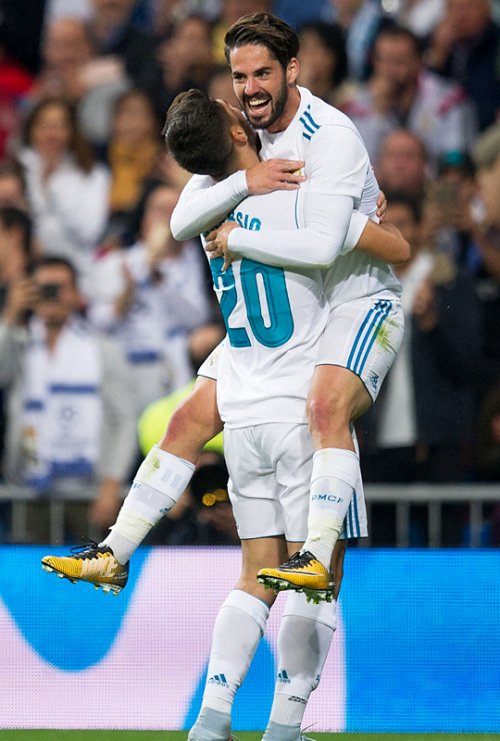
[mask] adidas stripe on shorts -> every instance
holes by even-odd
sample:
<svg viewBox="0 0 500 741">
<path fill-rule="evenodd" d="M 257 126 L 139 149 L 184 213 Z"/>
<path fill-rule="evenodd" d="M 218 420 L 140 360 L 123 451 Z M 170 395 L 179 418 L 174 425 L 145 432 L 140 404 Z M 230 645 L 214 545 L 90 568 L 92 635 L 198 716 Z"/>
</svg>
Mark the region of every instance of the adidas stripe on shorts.
<svg viewBox="0 0 500 741">
<path fill-rule="evenodd" d="M 404 332 L 404 316 L 400 301 L 392 296 L 389 298 L 360 298 L 341 304 L 330 310 L 328 322 L 322 338 L 316 365 L 334 365 L 347 368 L 360 377 L 373 401 L 377 398 L 382 383 L 400 347 Z"/>
</svg>

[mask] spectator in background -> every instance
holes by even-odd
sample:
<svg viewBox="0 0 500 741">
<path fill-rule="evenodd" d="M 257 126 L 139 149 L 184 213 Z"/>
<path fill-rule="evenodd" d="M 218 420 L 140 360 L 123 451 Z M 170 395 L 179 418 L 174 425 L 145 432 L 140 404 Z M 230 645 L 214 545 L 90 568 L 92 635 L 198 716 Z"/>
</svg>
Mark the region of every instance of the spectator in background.
<svg viewBox="0 0 500 741">
<path fill-rule="evenodd" d="M 425 243 L 433 244 L 436 251 L 449 254 L 458 266 L 473 272 L 477 261 L 477 251 L 472 243 L 470 231 L 471 227 L 470 210 L 472 201 L 476 192 L 475 170 L 471 157 L 464 152 L 449 152 L 441 157 L 437 164 L 436 176 L 428 185 L 421 229 L 422 239 Z"/>
<path fill-rule="evenodd" d="M 477 131 L 473 105 L 466 98 L 463 88 L 423 69 L 420 42 L 407 28 L 384 28 L 377 37 L 374 48 L 373 64 L 374 70 L 371 77 L 342 108 L 356 124 L 364 140 L 371 158 L 375 162 L 385 136 L 400 127 L 406 127 L 423 141 L 429 156 L 434 163 L 446 151 L 470 151 Z"/>
<path fill-rule="evenodd" d="M 26 286 L 24 281 L 33 258 L 31 234 L 32 230 L 30 218 L 25 211 L 13 206 L 0 206 L 0 319 L 9 315 L 10 306 L 19 291 L 23 291 Z M 0 388 L 0 480 L 1 476 L 1 463 L 3 459 L 3 453 L 5 429 L 5 418 L 4 389 Z M 6 505 L 0 505 L 0 521 L 7 518 L 10 508 Z M 0 531 L 5 531 L 7 527 L 2 527 L 0 522 Z M 0 193 L 1 191 L 1 175 L 0 177 Z"/>
<path fill-rule="evenodd" d="M 132 85 L 126 74 L 123 61 L 117 57 L 99 57 L 90 40 L 87 27 L 83 21 L 75 18 L 58 18 L 47 24 L 42 47 L 42 69 L 33 88 L 31 97 L 36 100 L 55 97 L 63 97 L 77 107 L 77 120 L 85 138 L 95 146 L 106 144 L 110 135 L 112 110 L 118 97 Z"/>
<path fill-rule="evenodd" d="M 209 82 L 207 91 L 210 97 L 217 100 L 224 100 L 232 106 L 235 107 L 239 107 L 239 104 L 234 92 L 231 69 L 227 64 L 216 66 Z"/>
<path fill-rule="evenodd" d="M 8 302 L 8 295 L 10 287 L 22 281 L 25 277 L 33 257 L 32 250 L 32 227 L 30 218 L 24 210 L 10 206 L 0 206 L 0 313 L 3 312 Z"/>
<path fill-rule="evenodd" d="M 500 27 L 493 21 L 490 0 L 447 0 L 445 16 L 431 36 L 425 58 L 426 64 L 438 73 L 451 77 L 464 87 L 470 99 L 474 102 L 478 117 L 480 129 L 484 129 L 495 121 L 500 105 L 500 71 L 498 62 L 500 53 Z"/>
<path fill-rule="evenodd" d="M 37 104 L 26 118 L 22 139 L 22 146 L 17 155 L 26 176 L 28 198 L 34 222 L 34 227 L 41 251 L 46 254 L 66 257 L 73 261 L 81 275 L 83 293 L 89 294 L 91 290 L 90 277 L 94 249 L 104 230 L 108 213 L 109 173 L 103 165 L 96 164 L 90 147 L 82 138 L 76 124 L 74 109 L 64 99 L 47 99 Z"/>
<path fill-rule="evenodd" d="M 407 28 L 415 34 L 418 38 L 424 39 L 428 37 L 443 17 L 445 10 L 445 4 L 446 0 L 402 0 L 396 15 L 397 23 Z"/>
<path fill-rule="evenodd" d="M 76 103 L 82 95 L 82 81 L 81 69 L 92 59 L 93 51 L 84 23 L 79 20 L 71 18 L 60 18 L 48 24 L 45 31 L 41 49 L 42 59 L 42 69 L 36 80 L 33 97 L 37 98 L 56 97 L 64 97 L 72 103 Z"/>
<path fill-rule="evenodd" d="M 132 82 L 134 86 L 149 91 L 154 90 L 159 83 L 161 75 L 155 52 L 159 40 L 153 35 L 137 29 L 132 22 L 132 13 L 134 5 L 134 0 L 91 0 L 92 15 L 87 25 L 89 36 L 100 56 L 112 57 L 117 58 L 123 62 L 127 76 Z"/>
<path fill-rule="evenodd" d="M 118 349 L 110 341 L 95 337 L 77 311 L 81 301 L 76 286 L 76 274 L 70 263 L 60 258 L 43 258 L 37 265 L 31 278 L 24 282 L 24 290 L 14 292 L 0 324 L 0 386 L 6 390 L 8 408 L 4 469 L 6 482 L 35 486 L 41 497 L 39 501 L 29 505 L 29 528 L 32 539 L 37 542 L 47 542 L 49 521 L 46 500 L 55 491 L 71 491 L 94 486 L 98 489 L 96 498 L 87 511 L 85 505 L 76 503 L 66 509 L 71 540 L 93 531 L 108 527 L 114 520 L 120 504 L 120 493 L 135 445 L 136 433 L 130 399 L 130 383 L 127 368 Z M 35 312 L 26 325 L 25 321 L 28 308 Z"/>
<path fill-rule="evenodd" d="M 190 15 L 177 23 L 174 27 L 172 34 L 163 42 L 158 51 L 158 57 L 162 70 L 162 84 L 154 94 L 158 112 L 162 119 L 176 95 L 193 87 L 199 89 L 206 90 L 211 76 L 215 68 L 212 52 L 212 27 L 209 21 L 200 16 Z"/>
<path fill-rule="evenodd" d="M 13 161 L 5 161 L 0 166 L 0 207 L 11 206 L 26 211 L 28 210 L 26 195 L 26 183 L 22 169 L 19 164 Z"/>
<path fill-rule="evenodd" d="M 112 220 L 117 228 L 119 224 L 123 224 L 122 231 L 126 233 L 132 212 L 137 206 L 142 195 L 145 180 L 152 175 L 161 147 L 161 140 L 160 136 L 161 126 L 152 101 L 146 93 L 136 88 L 123 94 L 117 101 L 113 117 L 112 134 L 107 150 L 107 160 L 111 171 L 110 208 Z"/>
<path fill-rule="evenodd" d="M 222 0 L 222 5 L 219 20 L 214 29 L 212 55 L 216 64 L 227 64 L 224 52 L 224 38 L 228 29 L 242 16 L 257 12 L 272 12 L 272 0 Z"/>
<path fill-rule="evenodd" d="M 421 244 L 419 237 L 420 210 L 417 204 L 404 196 L 388 194 L 387 219 L 398 227 L 412 248 L 412 255 L 408 264 L 394 268 L 403 287 L 402 300 L 406 326 L 403 344 L 389 373 L 377 403 L 364 419 L 365 436 L 361 460 L 365 481 L 410 483 L 417 481 L 440 482 L 459 482 L 465 479 L 464 445 L 470 440 L 474 416 L 474 378 L 481 368 L 481 311 L 470 276 L 459 270 L 448 256 L 436 254 Z"/>
<path fill-rule="evenodd" d="M 484 399 L 481 406 L 478 419 L 477 440 L 475 455 L 475 474 L 477 479 L 481 481 L 495 481 L 500 482 L 500 378 L 498 383 L 490 390 Z M 500 545 L 500 530 L 495 539 L 495 545 Z M 500 505 L 499 503 L 497 515 L 498 524 L 500 524 Z"/>
<path fill-rule="evenodd" d="M 299 34 L 300 50 L 298 55 L 300 66 L 298 83 L 309 89 L 313 94 L 329 103 L 334 104 L 339 97 L 339 89 L 347 76 L 347 59 L 342 31 L 339 26 L 332 24 L 318 22 L 305 24 L 300 30 Z"/>
<path fill-rule="evenodd" d="M 98 329 L 111 333 L 120 343 L 130 364 L 134 383 L 134 403 L 136 419 L 149 403 L 182 386 L 192 379 L 195 370 L 190 363 L 188 333 L 212 320 L 209 300 L 204 277 L 205 259 L 198 241 L 179 243 L 172 238 L 169 228 L 170 217 L 178 199 L 178 192 L 167 186 L 159 186 L 148 197 L 142 222 L 139 241 L 130 249 L 113 251 L 99 260 L 96 275 L 98 297 L 90 307 L 89 317 Z"/>
<path fill-rule="evenodd" d="M 485 355 L 483 363 L 483 383 L 481 391 L 485 391 L 495 385 L 500 377 L 500 196 L 500 126 L 495 125 L 479 137 L 474 153 L 474 159 L 477 170 L 477 178 L 481 200 L 480 208 L 469 209 L 464 213 L 468 219 L 468 224 L 472 245 L 469 255 L 469 268 L 473 275 L 477 293 L 481 300 L 485 330 Z"/>
<path fill-rule="evenodd" d="M 397 129 L 384 139 L 376 163 L 375 171 L 379 184 L 383 191 L 398 191 L 419 199 L 423 197 L 428 173 L 428 164 L 425 147 L 422 141 L 408 129 Z"/>
<path fill-rule="evenodd" d="M 367 79 L 371 70 L 370 62 L 371 54 L 374 41 L 382 25 L 383 15 L 380 4 L 377 0 L 330 0 L 333 11 L 333 17 L 345 34 L 345 40 L 348 63 L 348 75 L 351 80 L 362 81 Z"/>
<path fill-rule="evenodd" d="M 7 50 L 6 41 L 3 36 L 2 28 L 0 24 L 0 161 L 9 151 L 13 140 L 20 130 L 24 104 L 33 83 L 33 76 L 17 62 L 9 57 Z"/>
</svg>

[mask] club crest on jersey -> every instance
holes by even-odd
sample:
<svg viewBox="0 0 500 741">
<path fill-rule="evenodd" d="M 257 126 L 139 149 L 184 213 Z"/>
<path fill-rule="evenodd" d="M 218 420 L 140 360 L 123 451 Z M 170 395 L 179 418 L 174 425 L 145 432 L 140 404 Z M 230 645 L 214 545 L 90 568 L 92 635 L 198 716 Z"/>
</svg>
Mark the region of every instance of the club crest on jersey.
<svg viewBox="0 0 500 741">
<path fill-rule="evenodd" d="M 378 390 L 377 389 L 378 382 L 379 376 L 374 373 L 369 376 L 368 380 L 370 384 L 374 391 Z"/>
</svg>

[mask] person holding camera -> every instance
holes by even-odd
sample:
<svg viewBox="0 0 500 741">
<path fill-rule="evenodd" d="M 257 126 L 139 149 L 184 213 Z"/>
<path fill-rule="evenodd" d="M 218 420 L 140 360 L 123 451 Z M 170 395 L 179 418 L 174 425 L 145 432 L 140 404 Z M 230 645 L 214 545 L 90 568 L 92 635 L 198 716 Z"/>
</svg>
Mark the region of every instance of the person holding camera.
<svg viewBox="0 0 500 741">
<path fill-rule="evenodd" d="M 6 394 L 7 414 L 3 468 L 5 482 L 33 487 L 39 496 L 29 506 L 28 523 L 29 537 L 32 542 L 47 542 L 49 531 L 48 498 L 57 493 L 79 500 L 82 489 L 95 488 L 96 497 L 89 507 L 85 502 L 75 501 L 65 506 L 67 531 L 73 539 L 93 530 L 96 534 L 113 522 L 120 504 L 120 491 L 134 452 L 136 435 L 128 369 L 118 347 L 109 340 L 96 336 L 78 311 L 82 301 L 77 288 L 77 274 L 71 263 L 63 258 L 45 257 L 36 263 L 31 276 L 17 281 L 9 291 L 0 324 L 0 386 Z"/>
</svg>

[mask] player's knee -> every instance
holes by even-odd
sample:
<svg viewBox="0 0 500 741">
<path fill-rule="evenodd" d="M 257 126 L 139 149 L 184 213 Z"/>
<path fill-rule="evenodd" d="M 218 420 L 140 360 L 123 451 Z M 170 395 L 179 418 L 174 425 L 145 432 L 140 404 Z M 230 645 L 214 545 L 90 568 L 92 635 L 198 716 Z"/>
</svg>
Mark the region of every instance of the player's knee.
<svg viewBox="0 0 500 741">
<path fill-rule="evenodd" d="M 319 397 L 313 397 L 308 400 L 307 409 L 308 419 L 311 430 L 321 433 L 340 428 L 349 423 L 350 417 L 348 405 L 340 393 L 332 389 L 326 394 Z"/>
</svg>

